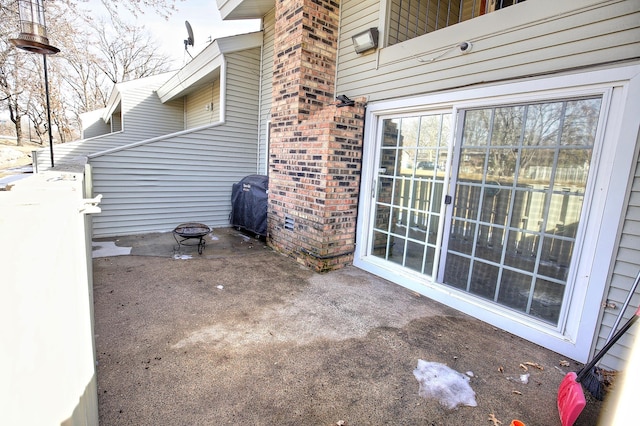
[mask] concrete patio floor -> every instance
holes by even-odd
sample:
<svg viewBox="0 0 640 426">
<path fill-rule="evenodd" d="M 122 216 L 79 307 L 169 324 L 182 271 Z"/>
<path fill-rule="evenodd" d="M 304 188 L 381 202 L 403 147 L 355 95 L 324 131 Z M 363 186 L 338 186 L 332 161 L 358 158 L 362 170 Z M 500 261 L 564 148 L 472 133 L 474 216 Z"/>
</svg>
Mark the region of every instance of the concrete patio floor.
<svg viewBox="0 0 640 426">
<path fill-rule="evenodd" d="M 406 425 L 509 425 L 514 418 L 528 425 L 560 425 L 556 404 L 557 389 L 566 372 L 578 370 L 581 365 L 571 360 L 568 367 L 559 363 L 566 358 L 353 267 L 320 275 L 271 250 L 262 242 L 229 228 L 216 230 L 206 238 L 207 245 L 201 256 L 195 247 L 182 247 L 176 252 L 171 232 L 98 240 L 94 242 L 94 292 L 99 414 L 101 425 Z M 413 374 L 419 359 L 443 363 L 462 374 L 470 372 L 470 384 L 476 395 L 477 407 L 460 406 L 452 410 L 418 395 L 419 384 Z M 587 395 L 587 405 L 575 425 L 596 425 L 603 405 Z M 526 385 L 519 377 L 527 372 L 530 376 Z"/>
</svg>

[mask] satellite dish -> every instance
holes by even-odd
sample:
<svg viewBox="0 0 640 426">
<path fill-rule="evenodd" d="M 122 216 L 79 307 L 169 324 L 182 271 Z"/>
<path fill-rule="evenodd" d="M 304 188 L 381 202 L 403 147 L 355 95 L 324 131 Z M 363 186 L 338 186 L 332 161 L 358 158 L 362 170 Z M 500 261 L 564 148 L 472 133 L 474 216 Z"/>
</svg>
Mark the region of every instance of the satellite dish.
<svg viewBox="0 0 640 426">
<path fill-rule="evenodd" d="M 194 46 L 194 37 L 191 25 L 190 25 L 189 21 L 185 21 L 185 24 L 187 29 L 188 35 L 188 39 L 184 41 L 185 45 L 186 46 L 191 45 L 189 46 Z"/>
<path fill-rule="evenodd" d="M 194 37 L 192 28 L 189 22 L 185 20 L 185 23 L 188 35 L 188 38 L 184 40 L 185 49 L 186 50 L 190 57 L 191 55 L 188 51 L 188 46 L 194 46 Z"/>
</svg>

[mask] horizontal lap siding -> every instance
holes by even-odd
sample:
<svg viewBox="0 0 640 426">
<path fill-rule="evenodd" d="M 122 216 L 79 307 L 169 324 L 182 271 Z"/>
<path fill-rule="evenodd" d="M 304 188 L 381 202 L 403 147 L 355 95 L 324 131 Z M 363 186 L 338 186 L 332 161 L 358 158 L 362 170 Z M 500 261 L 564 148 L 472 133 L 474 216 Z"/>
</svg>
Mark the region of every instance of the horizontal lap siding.
<svg viewBox="0 0 640 426">
<path fill-rule="evenodd" d="M 111 132 L 118 132 L 123 130 L 122 116 L 121 112 L 117 112 L 113 114 L 112 114 L 109 120 L 111 128 Z"/>
<path fill-rule="evenodd" d="M 596 347 L 597 351 L 603 347 L 614 323 L 637 275 L 640 271 L 640 163 L 636 163 L 636 169 L 632 181 L 628 204 L 622 228 L 611 281 L 606 300 L 608 306 L 616 305 L 616 309 L 609 307 L 605 308 L 602 320 L 602 326 L 599 333 Z M 624 360 L 628 358 L 633 338 L 638 335 L 637 326 L 628 331 L 612 349 L 602 358 L 601 367 L 618 370 L 624 369 Z M 626 322 L 632 315 L 640 304 L 640 297 L 637 290 L 630 302 L 630 306 L 620 324 Z M 636 146 L 640 143 L 638 140 Z"/>
<path fill-rule="evenodd" d="M 503 80 L 628 59 L 640 56 L 640 21 L 639 2 L 631 1 L 595 2 L 591 0 L 571 2 L 582 9 L 573 12 L 556 14 L 559 2 L 543 0 L 526 2 L 422 36 L 419 50 L 414 50 L 416 45 L 403 43 L 386 48 L 374 54 L 355 55 L 350 38 L 353 33 L 349 28 L 381 27 L 377 13 L 359 14 L 362 9 L 372 10 L 371 3 L 346 0 L 343 7 L 343 27 L 339 57 L 338 92 L 356 96 L 369 96 L 370 100 L 390 99 L 486 82 Z M 525 15 L 534 8 L 548 11 L 542 23 L 514 25 L 500 18 L 504 16 Z M 465 40 L 473 41 L 473 51 L 463 55 L 453 46 Z M 379 52 L 381 60 L 376 69 L 376 57 Z"/>
<path fill-rule="evenodd" d="M 367 87 L 367 80 L 372 77 L 371 72 L 375 71 L 377 52 L 360 54 L 356 54 L 353 47 L 352 37 L 368 28 L 376 28 L 382 30 L 383 26 L 379 21 L 379 10 L 384 3 L 380 4 L 374 0 L 357 1 L 346 0 L 341 3 L 341 12 L 339 42 L 337 66 L 336 94 L 345 94 L 352 99 L 359 96 L 370 96 L 376 91 L 378 87 Z M 383 44 L 384 31 L 381 30 L 379 43 Z M 358 93 L 351 89 L 357 86 L 361 86 Z"/>
<path fill-rule="evenodd" d="M 82 135 L 83 139 L 87 139 L 107 134 L 110 132 L 110 125 L 106 123 L 100 117 L 98 120 L 89 125 L 85 126 L 82 130 Z"/>
<path fill-rule="evenodd" d="M 258 131 L 258 104 L 260 69 L 259 65 L 261 49 L 256 48 L 231 54 L 227 56 L 227 98 L 226 109 L 227 121 L 240 124 L 238 131 L 253 135 L 253 141 L 257 147 L 258 139 L 257 133 Z M 257 172 L 254 167 L 253 173 Z"/>
<path fill-rule="evenodd" d="M 216 122 L 220 120 L 220 83 L 218 79 L 215 82 L 204 86 L 194 93 L 188 95 L 185 102 L 186 116 L 186 128 L 188 129 L 206 125 Z"/>
<path fill-rule="evenodd" d="M 236 132 L 223 132 L 218 126 L 189 134 L 103 156 L 92 160 L 94 175 L 94 193 L 103 195 L 102 213 L 94 217 L 94 236 L 119 235 L 171 230 L 179 223 L 191 221 L 202 222 L 214 227 L 227 226 L 230 207 L 231 185 L 245 176 L 255 172 L 256 154 L 256 141 L 238 138 Z"/>
<path fill-rule="evenodd" d="M 162 104 L 157 96 L 152 90 L 156 88 L 145 87 L 128 91 L 122 95 L 123 99 L 122 104 L 124 119 L 124 129 L 116 133 L 109 134 L 86 140 L 54 145 L 54 158 L 56 164 L 61 163 L 77 162 L 77 158 L 119 147 L 140 141 L 184 130 L 184 103 L 181 99 Z M 48 153 L 44 151 L 39 158 L 45 168 L 48 164 Z"/>
<path fill-rule="evenodd" d="M 141 136 L 138 140 L 150 138 L 148 135 L 160 135 L 172 133 L 184 129 L 184 100 L 179 100 L 161 103 L 155 91 L 150 92 L 148 88 L 140 88 L 129 91 L 123 95 L 122 105 L 123 129 L 132 135 Z"/>
<path fill-rule="evenodd" d="M 56 165 L 62 163 L 77 162 L 77 159 L 94 153 L 129 144 L 137 140 L 128 135 L 123 132 L 118 132 L 91 139 L 57 145 L 54 145 L 54 157 Z M 48 153 L 45 151 L 41 151 L 42 153 L 39 157 L 39 166 L 41 161 L 48 163 Z M 42 154 L 47 154 L 47 158 L 43 160 Z"/>
<path fill-rule="evenodd" d="M 232 185 L 247 175 L 256 173 L 258 138 L 258 91 L 260 48 L 227 55 L 226 119 L 224 124 L 136 146 L 92 159 L 94 187 L 94 194 L 103 194 L 102 213 L 93 217 L 93 228 L 95 237 L 170 231 L 181 223 L 192 221 L 201 222 L 213 227 L 229 226 L 230 201 Z"/>
</svg>

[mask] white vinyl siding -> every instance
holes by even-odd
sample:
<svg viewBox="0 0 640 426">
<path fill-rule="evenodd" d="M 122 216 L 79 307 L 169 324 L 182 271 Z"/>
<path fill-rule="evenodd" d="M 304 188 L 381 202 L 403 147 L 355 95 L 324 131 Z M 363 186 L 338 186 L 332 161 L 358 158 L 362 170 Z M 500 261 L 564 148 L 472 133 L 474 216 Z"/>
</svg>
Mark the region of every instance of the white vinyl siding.
<svg viewBox="0 0 640 426">
<path fill-rule="evenodd" d="M 253 135 L 253 141 L 257 148 L 258 140 L 258 107 L 260 68 L 260 48 L 253 48 L 225 55 L 227 59 L 227 68 L 226 77 L 227 81 L 226 98 L 226 121 L 230 123 L 241 123 L 235 131 L 242 134 Z M 255 162 L 252 173 L 256 172 Z"/>
<path fill-rule="evenodd" d="M 263 19 L 263 32 L 264 36 L 263 41 L 262 63 L 261 100 L 260 110 L 259 137 L 260 141 L 258 163 L 258 173 L 266 175 L 268 168 L 268 152 L 269 130 L 269 124 L 271 116 L 272 89 L 274 54 L 275 24 L 275 10 L 271 10 Z"/>
<path fill-rule="evenodd" d="M 385 28 L 379 18 L 384 15 L 375 1 L 346 0 L 342 5 L 342 22 L 338 63 L 337 93 L 344 93 L 351 97 L 368 96 L 370 100 L 381 100 L 539 74 L 543 74 L 580 67 L 626 60 L 639 56 L 640 2 L 615 0 L 604 1 L 582 0 L 563 2 L 552 0 L 531 0 L 448 27 L 368 54 L 358 55 L 353 50 L 351 35 L 370 27 Z M 464 41 L 472 41 L 473 47 L 469 53 L 462 54 L 457 46 Z"/>
<path fill-rule="evenodd" d="M 122 130 L 122 115 L 120 111 L 113 113 L 109 121 L 111 125 L 111 132 L 118 132 Z"/>
<path fill-rule="evenodd" d="M 214 82 L 203 86 L 196 91 L 186 96 L 185 107 L 186 111 L 186 128 L 189 129 L 205 125 L 214 123 L 220 120 L 220 82 L 219 79 Z"/>
<path fill-rule="evenodd" d="M 138 140 L 146 139 L 154 136 L 171 133 L 180 130 L 184 130 L 184 101 L 182 100 L 162 104 L 154 90 L 149 87 L 144 88 L 137 88 L 122 94 L 122 102 L 123 130 Z"/>
<path fill-rule="evenodd" d="M 100 122 L 95 122 L 88 126 L 83 129 L 82 134 L 83 139 L 87 139 L 99 136 L 106 134 L 110 132 L 110 126 L 105 123 L 101 119 Z"/>
<path fill-rule="evenodd" d="M 120 151 L 92 159 L 94 187 L 94 194 L 103 194 L 102 213 L 94 217 L 94 237 L 168 231 L 183 222 L 196 221 L 215 227 L 228 226 L 230 207 L 231 185 L 255 170 L 256 148 L 254 141 L 238 139 L 232 127 L 219 126 Z"/>
<path fill-rule="evenodd" d="M 640 163 L 636 162 L 634 174 L 630 182 L 631 186 L 627 202 L 628 203 L 624 220 L 622 226 L 611 281 L 605 301 L 607 305 L 604 310 L 601 326 L 596 344 L 596 350 L 602 349 L 614 323 L 637 275 L 640 271 Z M 616 369 L 622 369 L 625 361 L 628 357 L 634 337 L 639 334 L 635 326 L 627 332 L 608 352 L 600 363 L 604 366 Z M 631 299 L 630 304 L 618 328 L 631 317 L 640 303 L 640 299 L 636 296 Z M 640 144 L 640 139 L 636 143 L 637 148 Z"/>
<path fill-rule="evenodd" d="M 62 144 L 55 144 L 54 149 L 54 155 L 55 165 L 72 162 L 78 162 L 81 157 L 126 145 L 136 142 L 184 130 L 184 101 L 180 99 L 162 104 L 155 91 L 169 76 L 162 78 L 153 77 L 125 83 L 117 86 L 116 90 L 121 90 L 121 105 L 117 112 L 112 114 L 110 122 L 112 128 L 119 129 L 114 132 L 88 139 Z M 45 149 L 39 156 L 39 166 L 41 170 L 50 166 L 49 155 Z M 124 117 L 121 124 L 120 115 Z"/>
<path fill-rule="evenodd" d="M 208 127 L 187 131 L 97 155 L 91 157 L 94 193 L 103 195 L 101 214 L 94 217 L 94 237 L 169 231 L 181 223 L 192 221 L 201 222 L 213 227 L 229 226 L 230 201 L 232 185 L 247 175 L 256 173 L 258 146 L 258 103 L 260 48 L 254 48 L 225 55 L 226 65 L 225 121 Z"/>
<path fill-rule="evenodd" d="M 82 138 L 87 139 L 107 134 L 110 132 L 110 125 L 103 120 L 103 116 L 105 108 L 80 114 L 80 119 L 82 127 Z"/>
<path fill-rule="evenodd" d="M 359 71 L 375 70 L 378 52 L 373 50 L 363 54 L 356 54 L 351 37 L 367 29 L 375 27 L 380 31 L 379 40 L 383 40 L 384 36 L 383 24 L 379 24 L 380 7 L 384 7 L 384 3 L 380 3 L 374 0 L 355 1 L 351 0 L 346 0 L 341 5 L 340 31 L 337 64 L 336 94 L 344 93 L 353 100 L 356 92 L 348 93 L 343 91 L 343 87 L 349 87 L 352 83 L 352 79 L 358 80 L 357 75 Z M 344 79 L 343 74 L 347 76 L 348 85 L 342 83 Z"/>
</svg>

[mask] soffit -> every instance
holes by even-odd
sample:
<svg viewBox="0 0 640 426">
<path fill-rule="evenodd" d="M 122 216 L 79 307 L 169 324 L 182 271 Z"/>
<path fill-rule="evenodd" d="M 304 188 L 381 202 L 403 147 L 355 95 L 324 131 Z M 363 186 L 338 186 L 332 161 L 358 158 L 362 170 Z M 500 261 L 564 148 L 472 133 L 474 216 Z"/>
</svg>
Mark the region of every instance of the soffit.
<svg viewBox="0 0 640 426">
<path fill-rule="evenodd" d="M 217 0 L 218 8 L 223 20 L 252 19 L 258 19 L 263 17 L 268 12 L 275 7 L 275 0 Z"/>
</svg>

